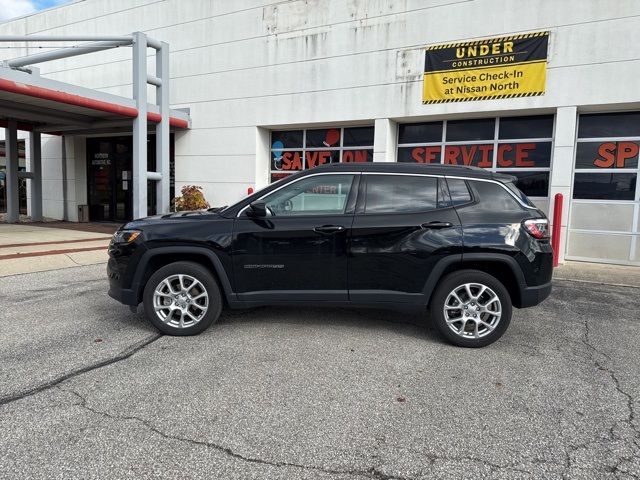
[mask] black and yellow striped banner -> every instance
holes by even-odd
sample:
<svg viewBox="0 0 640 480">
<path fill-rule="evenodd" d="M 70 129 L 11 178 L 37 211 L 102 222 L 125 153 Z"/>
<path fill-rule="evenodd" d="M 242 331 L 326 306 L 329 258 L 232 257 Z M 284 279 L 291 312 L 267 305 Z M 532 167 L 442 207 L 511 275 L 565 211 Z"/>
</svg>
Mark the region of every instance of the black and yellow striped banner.
<svg viewBox="0 0 640 480">
<path fill-rule="evenodd" d="M 469 42 L 451 43 L 426 47 L 424 78 L 423 83 L 423 103 L 428 104 L 545 95 L 547 54 L 549 31 L 500 37 Z"/>
</svg>

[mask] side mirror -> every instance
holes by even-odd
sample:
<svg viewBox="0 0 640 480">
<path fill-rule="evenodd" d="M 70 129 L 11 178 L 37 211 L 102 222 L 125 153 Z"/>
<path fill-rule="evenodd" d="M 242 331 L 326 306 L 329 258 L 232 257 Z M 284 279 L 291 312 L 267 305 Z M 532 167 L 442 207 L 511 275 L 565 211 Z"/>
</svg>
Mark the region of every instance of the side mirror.
<svg viewBox="0 0 640 480">
<path fill-rule="evenodd" d="M 267 217 L 267 210 L 266 203 L 262 201 L 256 201 L 251 203 L 248 212 L 250 216 L 255 217 Z"/>
</svg>

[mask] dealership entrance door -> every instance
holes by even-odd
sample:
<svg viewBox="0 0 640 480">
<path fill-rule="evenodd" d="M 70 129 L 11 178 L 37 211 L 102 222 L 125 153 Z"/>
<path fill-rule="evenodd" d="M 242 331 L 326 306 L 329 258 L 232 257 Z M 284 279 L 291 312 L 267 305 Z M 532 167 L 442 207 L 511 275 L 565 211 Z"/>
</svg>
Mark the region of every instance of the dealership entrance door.
<svg viewBox="0 0 640 480">
<path fill-rule="evenodd" d="M 86 147 L 87 155 L 87 167 L 89 219 L 93 221 L 100 221 L 123 222 L 133 219 L 133 184 L 132 180 L 133 150 L 133 142 L 131 136 L 88 138 Z M 157 182 L 149 180 L 147 184 L 147 210 L 150 216 L 156 213 L 156 190 Z M 147 142 L 147 171 L 156 171 L 155 136 L 150 136 Z M 174 197 L 174 159 L 173 134 L 170 139 L 170 198 Z"/>
</svg>

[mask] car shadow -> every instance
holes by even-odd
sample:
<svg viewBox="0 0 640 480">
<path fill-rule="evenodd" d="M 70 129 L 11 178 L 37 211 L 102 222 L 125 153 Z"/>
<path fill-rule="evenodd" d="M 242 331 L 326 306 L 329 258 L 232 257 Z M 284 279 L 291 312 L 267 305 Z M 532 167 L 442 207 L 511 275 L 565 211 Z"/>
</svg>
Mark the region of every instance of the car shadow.
<svg viewBox="0 0 640 480">
<path fill-rule="evenodd" d="M 371 329 L 383 329 L 398 334 L 422 339 L 435 343 L 445 343 L 436 332 L 427 314 L 399 312 L 384 309 L 364 308 L 347 308 L 315 307 L 311 308 L 282 306 L 274 307 L 267 306 L 243 310 L 225 309 L 221 315 L 218 324 L 234 324 L 238 323 L 253 324 L 284 324 L 293 326 L 336 327 Z"/>
</svg>

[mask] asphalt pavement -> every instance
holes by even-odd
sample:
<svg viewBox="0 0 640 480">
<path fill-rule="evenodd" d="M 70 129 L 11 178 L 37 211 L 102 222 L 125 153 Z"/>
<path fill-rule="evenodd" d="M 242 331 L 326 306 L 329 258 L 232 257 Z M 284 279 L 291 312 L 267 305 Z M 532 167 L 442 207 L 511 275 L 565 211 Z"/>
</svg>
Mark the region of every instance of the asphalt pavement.
<svg viewBox="0 0 640 480">
<path fill-rule="evenodd" d="M 218 323 L 198 337 L 180 338 L 159 335 L 144 317 L 108 298 L 104 264 L 0 277 L 0 478 L 96 478 L 345 479 L 517 478 L 624 479 L 640 478 L 640 315 L 637 308 L 639 288 L 557 280 L 552 296 L 539 307 L 516 311 L 510 328 L 500 341 L 483 349 L 461 349 L 441 341 L 424 317 L 374 310 L 271 308 L 225 313 Z"/>
</svg>

